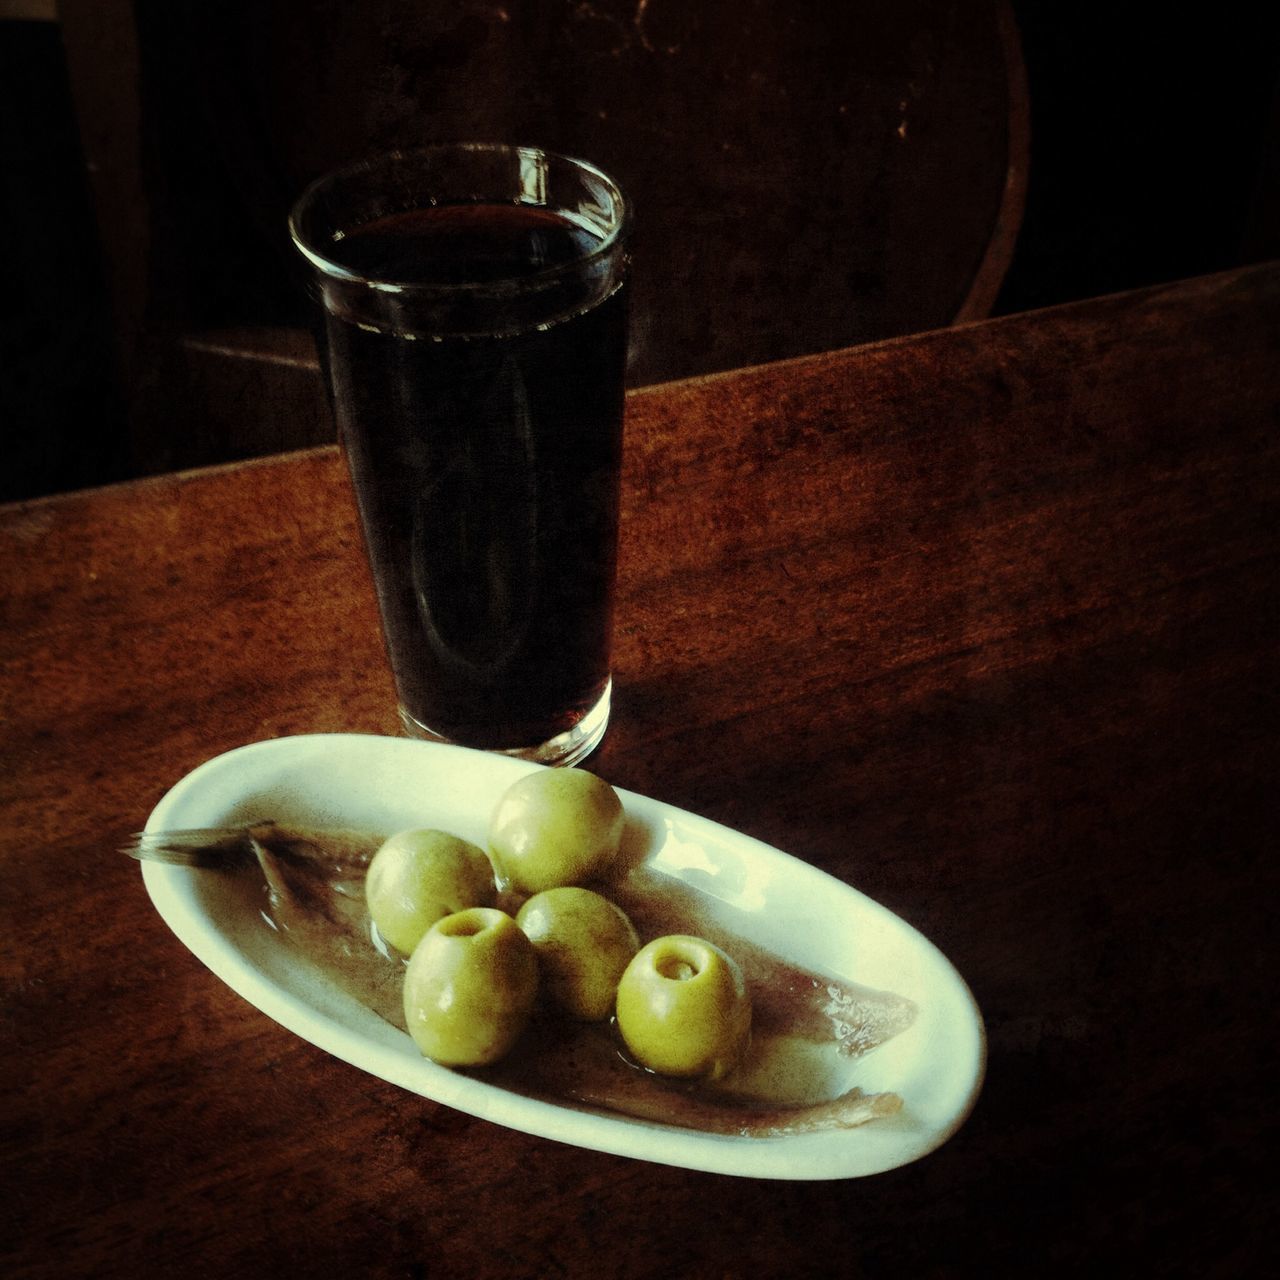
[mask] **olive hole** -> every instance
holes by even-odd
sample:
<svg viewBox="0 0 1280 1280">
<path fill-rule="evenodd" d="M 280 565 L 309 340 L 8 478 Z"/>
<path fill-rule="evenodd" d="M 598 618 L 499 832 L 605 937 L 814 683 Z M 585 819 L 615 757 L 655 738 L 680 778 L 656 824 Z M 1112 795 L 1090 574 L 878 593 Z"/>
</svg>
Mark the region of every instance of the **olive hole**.
<svg viewBox="0 0 1280 1280">
<path fill-rule="evenodd" d="M 454 916 L 442 919 L 437 926 L 442 934 L 452 937 L 472 937 L 484 932 L 489 926 L 489 921 L 480 915 L 469 913 L 459 913 Z"/>
<path fill-rule="evenodd" d="M 657 967 L 660 974 L 665 978 L 675 981 L 686 981 L 696 976 L 699 971 L 697 965 L 682 956 L 667 956 L 662 958 Z"/>
</svg>

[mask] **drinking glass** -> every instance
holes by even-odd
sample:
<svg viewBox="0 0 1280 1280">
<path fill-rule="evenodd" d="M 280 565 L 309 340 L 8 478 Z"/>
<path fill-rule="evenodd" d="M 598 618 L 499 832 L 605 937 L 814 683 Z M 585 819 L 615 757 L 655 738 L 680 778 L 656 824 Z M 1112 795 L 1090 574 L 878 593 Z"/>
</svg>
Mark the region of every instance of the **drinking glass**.
<svg viewBox="0 0 1280 1280">
<path fill-rule="evenodd" d="M 561 764 L 578 761 L 598 743 L 608 723 L 626 348 L 629 205 L 615 181 L 587 162 L 528 147 L 451 143 L 381 156 L 323 177 L 304 192 L 290 218 L 292 240 L 307 262 L 324 321 L 322 350 L 335 416 L 356 499 L 404 728 L 409 734 Z"/>
</svg>

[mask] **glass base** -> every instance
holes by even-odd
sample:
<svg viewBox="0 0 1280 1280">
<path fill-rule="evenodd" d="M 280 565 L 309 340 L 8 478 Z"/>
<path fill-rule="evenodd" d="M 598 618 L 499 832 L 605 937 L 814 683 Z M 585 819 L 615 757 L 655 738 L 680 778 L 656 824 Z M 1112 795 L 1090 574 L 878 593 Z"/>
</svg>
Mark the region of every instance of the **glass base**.
<svg viewBox="0 0 1280 1280">
<path fill-rule="evenodd" d="M 585 758 L 601 741 L 608 725 L 610 713 L 612 684 L 610 679 L 597 703 L 570 729 L 538 745 L 506 748 L 490 748 L 498 753 L 553 766 L 570 766 Z M 417 720 L 401 705 L 398 710 L 401 723 L 407 735 L 418 739 L 466 746 L 435 731 Z"/>
</svg>

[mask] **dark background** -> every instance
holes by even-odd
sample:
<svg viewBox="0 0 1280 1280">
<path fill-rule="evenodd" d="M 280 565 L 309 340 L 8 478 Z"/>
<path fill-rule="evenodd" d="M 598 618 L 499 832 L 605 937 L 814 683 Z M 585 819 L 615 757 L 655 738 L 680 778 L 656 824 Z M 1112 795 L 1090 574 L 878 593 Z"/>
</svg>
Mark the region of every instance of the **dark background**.
<svg viewBox="0 0 1280 1280">
<path fill-rule="evenodd" d="M 1013 262 L 996 306 L 997 315 L 1148 285 L 1278 256 L 1278 26 L 1275 6 L 1027 1 L 1015 4 L 1027 70 L 1031 108 L 1031 159 L 1026 211 Z M 4 442 L 0 501 L 110 482 L 136 474 L 114 371 L 110 313 L 59 28 L 54 22 L 0 20 L 0 235 L 7 250 L 0 262 L 0 428 Z"/>
<path fill-rule="evenodd" d="M 106 482 L 129 475 L 121 397 L 115 387 L 108 301 L 100 265 L 96 233 L 58 26 L 49 21 L 0 20 L 0 243 L 5 247 L 0 265 L 0 427 L 0 501 Z"/>
</svg>

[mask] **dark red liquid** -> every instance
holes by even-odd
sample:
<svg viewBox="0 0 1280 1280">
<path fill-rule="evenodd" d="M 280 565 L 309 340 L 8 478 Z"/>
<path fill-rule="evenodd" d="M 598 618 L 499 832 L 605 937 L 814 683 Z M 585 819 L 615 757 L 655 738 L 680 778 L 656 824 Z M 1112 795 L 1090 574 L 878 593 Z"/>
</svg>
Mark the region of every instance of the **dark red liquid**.
<svg viewBox="0 0 1280 1280">
<path fill-rule="evenodd" d="M 596 305 L 576 310 L 553 291 L 545 320 L 530 325 L 527 298 L 514 332 L 501 304 L 485 303 L 488 331 L 466 336 L 408 336 L 391 328 L 375 331 L 338 316 L 327 317 L 335 404 L 380 600 L 386 638 L 403 708 L 423 727 L 468 746 L 509 748 L 536 745 L 570 729 L 596 704 L 608 682 L 622 424 L 626 318 L 624 286 Z M 514 279 L 579 259 L 594 246 L 590 233 L 547 211 L 517 205 L 466 205 L 432 208 L 381 220 L 349 236 L 338 245 L 344 263 L 378 278 L 452 283 Z"/>
</svg>

